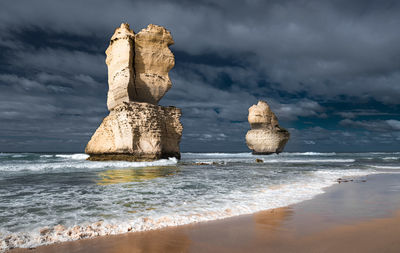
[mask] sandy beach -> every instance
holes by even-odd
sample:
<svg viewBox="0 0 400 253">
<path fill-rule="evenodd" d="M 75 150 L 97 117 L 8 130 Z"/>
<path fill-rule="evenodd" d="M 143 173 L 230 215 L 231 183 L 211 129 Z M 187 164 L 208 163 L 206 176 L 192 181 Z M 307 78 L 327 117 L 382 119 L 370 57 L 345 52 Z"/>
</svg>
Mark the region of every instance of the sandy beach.
<svg viewBox="0 0 400 253">
<path fill-rule="evenodd" d="M 337 184 L 327 189 L 325 193 L 307 201 L 291 206 L 216 221 L 193 224 L 151 231 L 130 233 L 120 235 L 101 237 L 38 247 L 34 249 L 15 249 L 10 252 L 150 252 L 400 252 L 400 174 L 379 174 L 354 179 L 353 181 Z"/>
<path fill-rule="evenodd" d="M 181 1 L 177 0 L 3 1 L 0 7 L 0 253 L 107 253 L 150 252 L 261 253 L 400 252 L 400 11 L 400 1 L 329 1 L 324 0 L 290 1 Z"/>
</svg>

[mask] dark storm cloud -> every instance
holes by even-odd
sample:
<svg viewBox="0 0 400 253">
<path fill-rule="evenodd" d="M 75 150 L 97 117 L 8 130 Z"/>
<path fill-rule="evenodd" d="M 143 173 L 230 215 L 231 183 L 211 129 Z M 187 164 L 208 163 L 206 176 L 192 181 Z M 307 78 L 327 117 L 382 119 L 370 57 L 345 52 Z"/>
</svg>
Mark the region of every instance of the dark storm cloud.
<svg viewBox="0 0 400 253">
<path fill-rule="evenodd" d="M 365 121 L 367 120 L 357 121 L 349 119 L 345 119 L 345 120 L 340 121 L 340 124 L 344 126 L 349 126 L 351 127 L 364 129 L 375 132 L 388 132 L 399 131 L 400 133 L 400 121 L 391 119 L 389 120 L 375 120 Z"/>
<path fill-rule="evenodd" d="M 344 152 L 351 152 L 355 150 L 360 151 L 389 151 L 398 150 L 398 141 L 400 141 L 400 132 L 381 132 L 359 131 L 355 132 L 348 129 L 335 130 L 318 127 L 310 127 L 300 131 L 297 129 L 288 129 L 291 133 L 291 138 L 289 141 L 293 147 L 299 150 L 317 150 L 323 152 L 331 151 Z M 309 148 L 305 148 L 306 145 Z M 336 147 L 333 150 L 332 147 Z"/>
<path fill-rule="evenodd" d="M 400 94 L 398 86 L 399 79 L 400 55 L 399 35 L 396 31 L 400 24 L 398 13 L 399 7 L 396 1 L 336 1 L 332 3 L 324 1 L 230 1 L 184 3 L 180 1 L 119 1 L 111 3 L 107 1 L 70 1 L 66 2 L 50 1 L 7 3 L 1 15 L 2 26 L 5 31 L 24 29 L 31 27 L 38 28 L 51 32 L 61 32 L 103 38 L 110 33 L 122 20 L 135 24 L 134 28 L 138 30 L 151 22 L 165 25 L 173 32 L 176 43 L 175 48 L 193 54 L 202 54 L 206 52 L 222 55 L 239 55 L 249 62 L 254 70 L 262 73 L 281 85 L 275 88 L 293 92 L 306 91 L 313 96 L 329 98 L 343 94 L 350 96 L 367 96 L 386 103 L 396 103 L 396 99 Z"/>
<path fill-rule="evenodd" d="M 115 28 L 122 22 L 129 22 L 136 33 L 150 23 L 163 25 L 171 31 L 175 41 L 172 49 L 176 56 L 176 66 L 171 72 L 173 87 L 160 104 L 179 106 L 183 111 L 184 137 L 182 143 L 183 150 L 246 150 L 244 136 L 249 127 L 247 121 L 247 109 L 259 99 L 267 100 L 283 124 L 294 133 L 288 149 L 333 149 L 345 145 L 351 146 L 351 140 L 374 141 L 366 135 L 373 129 L 364 126 L 364 134 L 351 132 L 363 124 L 377 123 L 388 124 L 389 120 L 398 120 L 400 88 L 400 35 L 397 30 L 400 25 L 400 7 L 398 1 L 192 1 L 108 1 L 104 0 L 70 1 L 39 0 L 35 1 L 17 1 L 5 0 L 0 2 L 0 115 L 2 136 L 0 145 L 2 149 L 12 142 L 16 150 L 23 148 L 34 150 L 37 144 L 46 149 L 81 150 L 91 134 L 106 114 L 107 73 L 104 51 Z M 389 139 L 381 136 L 377 143 Z M 397 129 L 386 128 L 395 134 Z"/>
<path fill-rule="evenodd" d="M 350 119 L 358 117 L 367 116 L 398 116 L 399 114 L 400 113 L 395 113 L 381 112 L 375 109 L 353 109 L 355 110 L 338 112 L 336 114 L 340 115 L 341 117 Z"/>
<path fill-rule="evenodd" d="M 104 62 L 104 56 L 99 54 L 91 54 L 80 51 L 76 51 L 48 49 L 39 50 L 31 52 L 22 51 L 16 52 L 10 62 L 13 65 L 23 68 L 28 68 L 34 71 L 45 71 L 51 73 L 82 75 L 90 75 L 94 77 L 103 77 L 107 71 Z"/>
</svg>

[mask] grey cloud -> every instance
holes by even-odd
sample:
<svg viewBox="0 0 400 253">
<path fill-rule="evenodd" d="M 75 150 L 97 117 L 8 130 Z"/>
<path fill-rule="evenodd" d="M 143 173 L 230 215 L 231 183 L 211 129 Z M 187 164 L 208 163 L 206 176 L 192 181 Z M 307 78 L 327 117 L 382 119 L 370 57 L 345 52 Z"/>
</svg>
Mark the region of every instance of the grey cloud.
<svg viewBox="0 0 400 253">
<path fill-rule="evenodd" d="M 247 121 L 248 109 L 250 106 L 257 103 L 258 99 L 264 99 L 269 103 L 284 127 L 288 122 L 297 120 L 300 117 L 322 117 L 326 109 L 317 102 L 306 99 L 293 99 L 284 103 L 272 97 L 264 97 L 256 96 L 246 87 L 235 86 L 222 88 L 222 89 L 211 86 L 202 76 L 207 74 L 202 72 L 203 68 L 195 68 L 191 69 L 186 69 L 182 72 L 176 71 L 171 74 L 174 85 L 171 91 L 161 100 L 161 104 L 166 105 L 174 105 L 181 108 L 183 112 L 182 122 L 183 120 L 184 131 L 182 144 L 184 148 L 194 144 L 202 151 L 206 151 L 211 147 L 217 148 L 218 151 L 222 151 L 227 145 L 231 149 L 242 151 L 247 149 L 245 143 L 245 138 L 246 133 L 250 128 Z M 227 67 L 222 68 L 216 68 L 212 71 L 226 71 Z M 205 73 L 210 73 L 207 67 Z M 213 76 L 218 75 L 213 72 Z"/>
<path fill-rule="evenodd" d="M 172 104 L 182 108 L 187 112 L 186 117 L 211 117 L 231 121 L 247 121 L 247 117 L 248 109 L 251 105 L 256 104 L 259 99 L 265 100 L 269 103 L 279 119 L 286 121 L 292 121 L 298 119 L 298 117 L 308 117 L 312 116 L 319 117 L 325 117 L 324 113 L 325 109 L 318 102 L 307 99 L 293 99 L 288 103 L 284 103 L 272 97 L 262 96 L 262 94 L 253 94 L 252 90 L 238 85 L 234 85 L 229 88 L 217 88 L 210 85 L 202 77 L 210 73 L 209 68 L 203 73 L 201 68 L 194 68 L 192 69 L 186 69 L 183 74 L 174 72 L 171 76 L 174 81 L 174 88 L 163 99 L 161 103 L 165 105 Z M 228 67 L 222 68 L 214 68 L 213 72 L 227 71 Z M 194 73 L 193 69 L 197 72 L 201 71 L 202 75 L 198 75 Z M 254 82 L 256 81 L 249 78 L 249 82 Z M 228 71 L 234 71 L 235 67 Z M 218 75 L 214 72 L 213 76 Z"/>
<path fill-rule="evenodd" d="M 376 116 L 393 115 L 391 116 L 400 115 L 398 114 L 385 112 L 381 112 L 375 109 L 354 109 L 350 111 L 346 111 L 336 112 L 337 115 L 339 115 L 344 118 L 348 118 L 351 119 L 362 116 Z"/>
<path fill-rule="evenodd" d="M 110 36 L 121 22 L 130 22 L 136 33 L 150 23 L 162 24 L 171 30 L 175 43 L 171 50 L 188 54 L 188 62 L 181 63 L 177 53 L 177 65 L 171 72 L 173 87 L 161 101 L 162 105 L 174 105 L 183 109 L 184 138 L 182 143 L 183 149 L 189 150 L 198 145 L 198 151 L 223 150 L 228 146 L 230 150 L 247 150 L 243 137 L 249 128 L 247 121 L 247 109 L 259 99 L 268 101 L 284 127 L 291 127 L 292 137 L 287 150 L 302 150 L 308 148 L 333 148 L 342 145 L 349 147 L 357 141 L 365 143 L 386 143 L 398 139 L 398 121 L 394 114 L 378 110 L 352 110 L 339 112 L 323 104 L 328 101 L 338 103 L 345 101 L 377 101 L 396 106 L 400 95 L 400 36 L 397 31 L 400 23 L 398 2 L 380 1 L 307 1 L 198 1 L 191 3 L 184 1 L 107 1 L 103 0 L 69 1 L 40 0 L 34 1 L 5 1 L 0 2 L 0 47 L 5 48 L 1 64 L 8 67 L 0 75 L 0 121 L 8 120 L 0 129 L 4 138 L 16 138 L 21 145 L 41 144 L 45 147 L 59 146 L 63 143 L 73 143 L 72 148 L 82 150 L 85 143 L 106 113 L 107 74 L 104 51 Z M 37 30 L 52 35 L 75 35 L 77 40 L 51 39 L 58 47 L 31 45 L 29 40 L 21 41 L 21 33 Z M 317 127 L 319 120 L 331 116 L 332 111 L 345 119 L 339 126 L 350 128 L 342 130 Z M 222 59 L 220 64 L 190 62 L 191 57 L 202 57 L 205 53 Z M 355 117 L 390 115 L 394 120 L 355 121 Z M 301 129 L 292 128 L 303 118 L 313 118 L 312 127 Z M 391 133 L 376 132 L 374 125 Z M 221 81 L 221 76 L 230 80 L 226 84 Z M 51 139 L 46 139 L 43 131 L 49 133 Z M 351 132 L 362 128 L 364 133 Z M 375 131 L 372 137 L 368 131 Z"/>
<path fill-rule="evenodd" d="M 91 79 L 80 76 L 69 78 L 52 74 L 43 73 L 39 73 L 31 78 L 24 78 L 13 75 L 0 74 L 0 122 L 0 138 L 4 144 L 0 144 L 0 149 L 10 151 L 70 151 L 83 150 L 84 145 L 90 137 L 90 133 L 94 131 L 96 127 L 101 121 L 106 114 L 106 108 L 104 103 L 105 95 L 100 98 L 97 90 L 91 91 L 85 88 L 79 94 L 79 89 L 73 92 L 54 92 L 54 89 L 58 89 L 62 88 L 59 83 L 72 82 L 81 79 L 91 82 Z"/>
<path fill-rule="evenodd" d="M 275 112 L 279 117 L 280 119 L 285 120 L 295 120 L 299 118 L 297 117 L 309 117 L 313 116 L 316 117 L 325 118 L 327 114 L 324 114 L 325 108 L 323 107 L 318 103 L 307 99 L 303 99 L 303 100 L 298 101 L 291 104 L 278 104 L 274 103 L 272 108 L 276 108 Z"/>
<path fill-rule="evenodd" d="M 379 3 L 359 1 L 307 1 L 307 3 L 296 1 L 223 1 L 216 3 L 201 1 L 189 4 L 178 1 L 118 1 L 111 3 L 107 1 L 70 1 L 66 2 L 43 0 L 26 2 L 2 1 L 1 16 L 3 34 L 12 30 L 26 28 L 28 23 L 30 27 L 38 27 L 44 30 L 70 33 L 82 35 L 91 35 L 105 39 L 121 21 L 125 21 L 134 24 L 134 29 L 139 29 L 150 23 L 163 24 L 171 30 L 176 42 L 175 48 L 193 54 L 211 53 L 222 55 L 235 55 L 240 58 L 246 54 L 250 57 L 245 61 L 250 63 L 248 70 L 262 72 L 274 82 L 281 83 L 275 88 L 294 93 L 305 91 L 319 98 L 334 98 L 340 95 L 359 97 L 370 97 L 386 103 L 397 103 L 397 98 L 400 94 L 398 73 L 399 66 L 400 36 L 397 32 L 400 22 L 398 14 L 399 4 L 392 1 L 383 1 Z M 99 65 L 92 66 L 86 59 L 80 66 L 78 59 L 76 64 L 92 75 L 102 69 Z M 56 67 L 65 65 L 50 60 Z M 61 54 L 55 57 L 69 57 Z M 39 66 L 44 67 L 39 61 Z M 37 59 L 31 63 L 37 63 Z M 93 59 L 92 64 L 97 61 Z"/>
<path fill-rule="evenodd" d="M 340 120 L 340 124 L 347 127 L 351 127 L 365 129 L 375 132 L 385 132 L 400 131 L 400 121 L 392 119 L 388 120 L 364 120 L 358 121 L 349 119 L 345 119 L 341 121 Z"/>
<path fill-rule="evenodd" d="M 392 150 L 396 147 L 396 143 L 400 138 L 400 132 L 378 132 L 360 131 L 356 132 L 344 129 L 336 130 L 328 129 L 320 127 L 309 127 L 311 128 L 299 129 L 290 128 L 291 136 L 288 145 L 290 145 L 291 150 L 307 150 L 323 152 L 324 151 L 330 151 L 351 152 L 355 150 L 362 151 L 376 151 L 378 146 L 382 150 Z"/>
<path fill-rule="evenodd" d="M 105 58 L 103 54 L 99 55 L 95 55 L 80 51 L 69 51 L 61 49 L 52 49 L 49 48 L 45 49 L 41 49 L 37 51 L 19 51 L 14 54 L 14 58 L 10 59 L 10 63 L 16 66 L 28 68 L 31 70 L 42 71 L 46 71 L 56 73 L 79 75 L 90 75 L 101 78 L 106 76 L 106 67 L 104 63 Z"/>
<path fill-rule="evenodd" d="M 42 84 L 34 80 L 32 80 L 15 75 L 11 74 L 0 74 L 0 84 L 5 85 L 11 84 L 16 90 L 21 89 L 19 90 L 30 91 L 41 91 L 45 90 L 45 86 Z"/>
</svg>

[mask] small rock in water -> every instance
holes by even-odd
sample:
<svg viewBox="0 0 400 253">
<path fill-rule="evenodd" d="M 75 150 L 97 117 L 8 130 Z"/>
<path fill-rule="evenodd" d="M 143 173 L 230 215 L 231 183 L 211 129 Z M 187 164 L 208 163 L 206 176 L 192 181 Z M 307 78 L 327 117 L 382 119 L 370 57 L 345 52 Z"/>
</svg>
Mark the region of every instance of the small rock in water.
<svg viewBox="0 0 400 253">
<path fill-rule="evenodd" d="M 258 159 L 257 157 L 256 162 L 258 163 L 262 163 L 265 162 L 261 159 Z"/>
<path fill-rule="evenodd" d="M 339 177 L 336 181 L 340 184 L 340 183 L 344 183 L 349 182 L 354 180 L 352 180 L 344 179 L 340 178 Z"/>
</svg>

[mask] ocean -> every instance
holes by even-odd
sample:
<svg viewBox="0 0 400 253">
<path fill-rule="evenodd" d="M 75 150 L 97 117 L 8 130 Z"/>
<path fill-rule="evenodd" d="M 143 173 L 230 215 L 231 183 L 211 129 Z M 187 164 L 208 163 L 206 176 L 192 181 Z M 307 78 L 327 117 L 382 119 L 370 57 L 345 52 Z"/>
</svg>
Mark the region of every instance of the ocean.
<svg viewBox="0 0 400 253">
<path fill-rule="evenodd" d="M 221 219 L 294 204 L 309 199 L 324 192 L 324 188 L 336 184 L 338 178 L 349 178 L 362 181 L 372 174 L 400 172 L 400 152 L 350 153 L 324 153 L 307 152 L 303 153 L 284 153 L 277 155 L 255 156 L 250 153 L 183 153 L 180 161 L 173 158 L 151 162 L 126 162 L 118 161 L 102 162 L 86 161 L 87 155 L 83 154 L 7 153 L 0 153 L 0 251 L 16 247 L 33 247 L 45 244 L 113 234 L 154 229 L 191 223 Z"/>
</svg>

